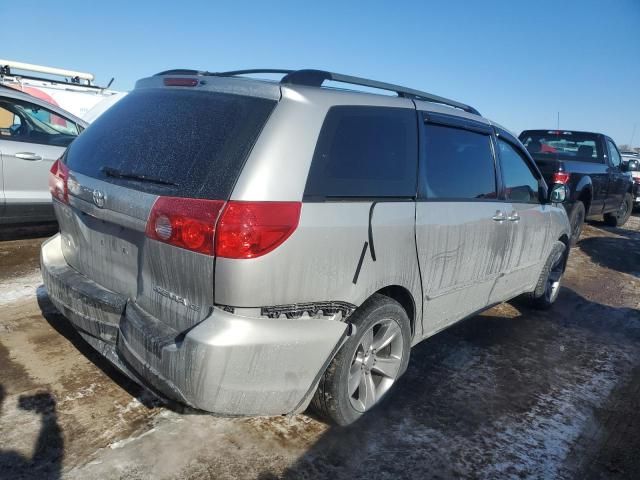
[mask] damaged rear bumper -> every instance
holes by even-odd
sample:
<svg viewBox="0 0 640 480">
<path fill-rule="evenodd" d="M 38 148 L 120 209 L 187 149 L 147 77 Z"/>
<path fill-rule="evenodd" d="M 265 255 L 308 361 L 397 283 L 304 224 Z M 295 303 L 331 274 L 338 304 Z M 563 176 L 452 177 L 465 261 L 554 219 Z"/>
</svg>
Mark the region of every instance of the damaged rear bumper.
<svg viewBox="0 0 640 480">
<path fill-rule="evenodd" d="M 62 254 L 60 236 L 56 235 L 44 244 L 41 253 L 41 265 L 44 282 L 52 302 L 70 321 L 88 342 L 127 375 L 142 385 L 147 386 L 172 399 L 196 408 L 224 415 L 272 415 L 296 412 L 305 408 L 320 376 L 346 336 L 346 323 L 324 318 L 291 319 L 241 316 L 214 307 L 205 320 L 185 332 L 177 332 L 145 312 L 132 300 L 107 290 L 68 266 Z"/>
</svg>

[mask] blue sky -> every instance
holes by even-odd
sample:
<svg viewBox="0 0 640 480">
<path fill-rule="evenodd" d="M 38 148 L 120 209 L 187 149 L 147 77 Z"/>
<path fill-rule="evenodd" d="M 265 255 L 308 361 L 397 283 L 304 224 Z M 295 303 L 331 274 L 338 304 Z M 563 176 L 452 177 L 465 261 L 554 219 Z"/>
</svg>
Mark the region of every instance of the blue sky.
<svg viewBox="0 0 640 480">
<path fill-rule="evenodd" d="M 393 2 L 298 2 L 128 1 L 95 2 L 67 0 L 57 2 L 0 0 L 2 58 L 92 72 L 103 85 L 113 76 L 115 89 L 131 89 L 136 79 L 174 67 L 216 70 L 258 67 L 319 68 L 368 77 L 421 89 L 471 104 L 488 117 L 517 132 L 527 128 L 555 128 L 558 110 L 561 128 L 602 131 L 612 136 L 619 144 L 628 143 L 636 126 L 634 145 L 640 145 L 640 0 L 433 1 Z"/>
</svg>

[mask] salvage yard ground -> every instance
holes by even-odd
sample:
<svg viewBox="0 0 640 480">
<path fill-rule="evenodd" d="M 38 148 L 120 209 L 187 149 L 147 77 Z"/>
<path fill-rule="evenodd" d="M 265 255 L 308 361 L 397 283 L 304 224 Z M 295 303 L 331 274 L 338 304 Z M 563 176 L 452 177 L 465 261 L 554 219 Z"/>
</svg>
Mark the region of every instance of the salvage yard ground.
<svg viewBox="0 0 640 480">
<path fill-rule="evenodd" d="M 217 478 L 336 478 L 640 478 L 640 274 L 640 217 L 634 216 L 623 229 L 611 229 L 595 222 L 587 226 L 577 248 L 573 249 L 560 298 L 553 310 L 538 313 L 513 302 L 464 321 L 414 348 L 408 372 L 380 407 L 354 426 L 340 429 L 329 427 L 307 414 L 274 418 L 222 418 L 196 413 L 180 413 L 151 397 L 104 361 L 79 337 L 49 301 L 38 270 L 39 247 L 50 230 L 5 231 L 0 242 L 0 478 Z"/>
</svg>

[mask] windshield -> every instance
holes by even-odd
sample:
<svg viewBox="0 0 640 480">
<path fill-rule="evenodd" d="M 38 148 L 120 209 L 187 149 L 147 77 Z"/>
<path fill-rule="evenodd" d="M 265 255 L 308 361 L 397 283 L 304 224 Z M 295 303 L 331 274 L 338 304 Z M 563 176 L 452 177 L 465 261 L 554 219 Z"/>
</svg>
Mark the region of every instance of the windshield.
<svg viewBox="0 0 640 480">
<path fill-rule="evenodd" d="M 520 135 L 520 139 L 529 152 L 538 159 L 549 158 L 583 161 L 598 163 L 604 163 L 604 155 L 597 135 L 588 133 L 565 131 L 525 131 Z"/>
</svg>

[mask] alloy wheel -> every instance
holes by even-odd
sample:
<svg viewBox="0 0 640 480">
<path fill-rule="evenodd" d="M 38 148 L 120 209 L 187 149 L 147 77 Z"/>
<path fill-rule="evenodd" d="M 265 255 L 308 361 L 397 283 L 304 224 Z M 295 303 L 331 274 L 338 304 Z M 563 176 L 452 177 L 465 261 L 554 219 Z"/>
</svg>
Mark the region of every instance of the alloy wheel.
<svg viewBox="0 0 640 480">
<path fill-rule="evenodd" d="M 348 376 L 348 391 L 351 404 L 354 409 L 362 413 L 368 410 L 386 393 L 396 380 L 399 374 L 404 352 L 404 344 L 402 331 L 399 325 L 392 319 L 382 319 L 369 327 L 360 340 L 359 344 L 353 356 Z"/>
</svg>

